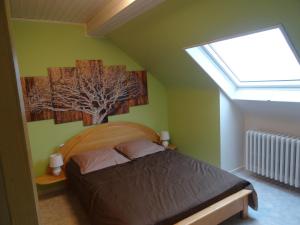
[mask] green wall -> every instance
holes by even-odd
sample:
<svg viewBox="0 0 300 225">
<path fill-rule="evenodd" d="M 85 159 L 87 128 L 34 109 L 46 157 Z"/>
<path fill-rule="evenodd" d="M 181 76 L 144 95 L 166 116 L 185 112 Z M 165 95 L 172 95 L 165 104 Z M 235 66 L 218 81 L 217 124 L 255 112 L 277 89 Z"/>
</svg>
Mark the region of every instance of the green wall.
<svg viewBox="0 0 300 225">
<path fill-rule="evenodd" d="M 201 158 L 218 165 L 220 156 L 220 150 L 218 146 L 220 142 L 219 118 L 219 101 L 218 88 L 199 66 L 184 52 L 184 48 L 216 40 L 222 38 L 279 24 L 284 26 L 296 48 L 300 53 L 300 31 L 299 27 L 300 15 L 300 0 L 194 0 L 168 0 L 152 10 L 138 17 L 108 35 L 111 40 L 161 80 L 168 88 L 169 116 L 169 125 L 173 142 L 178 145 L 183 152 L 190 154 L 197 158 Z M 207 128 L 209 132 L 205 136 Z M 184 121 L 189 121 L 186 125 Z"/>
<path fill-rule="evenodd" d="M 219 132 L 220 128 L 219 115 L 219 94 L 218 90 L 204 90 L 193 88 L 177 88 L 168 90 L 168 105 L 169 115 L 169 120 L 170 122 L 169 127 L 171 134 L 172 140 L 178 147 L 182 151 L 186 154 L 193 156 L 195 158 L 208 162 L 215 165 L 220 165 L 220 155 L 219 151 L 220 147 Z"/>
<path fill-rule="evenodd" d="M 112 65 L 119 64 L 126 65 L 128 70 L 137 70 L 142 69 L 139 65 L 107 39 L 94 38 L 86 37 L 83 25 L 71 25 L 52 23 L 33 22 L 25 21 L 13 21 L 13 28 L 14 38 L 21 76 L 47 76 L 46 68 L 51 67 L 74 66 L 77 59 L 102 59 L 105 65 Z M 35 174 L 40 175 L 44 173 L 48 163 L 48 158 L 58 145 L 64 142 L 87 127 L 82 127 L 82 122 L 72 122 L 59 125 L 55 125 L 53 120 L 43 120 L 45 121 L 29 122 L 28 126 L 32 155 Z M 149 105 L 142 106 L 130 107 L 130 113 L 117 116 L 113 116 L 109 117 L 109 121 L 132 121 L 144 124 L 158 131 L 164 129 L 168 129 L 167 108 L 167 94 L 164 86 L 152 75 L 148 74 Z"/>
<path fill-rule="evenodd" d="M 122 49 L 144 68 L 151 72 L 155 76 L 149 76 L 150 105 L 131 109 L 131 114 L 120 116 L 124 119 L 142 122 L 158 130 L 169 127 L 172 140 L 182 151 L 197 158 L 219 165 L 220 157 L 220 142 L 219 99 L 218 88 L 214 83 L 183 50 L 183 48 L 225 37 L 279 24 L 283 25 L 296 48 L 300 53 L 300 31 L 299 27 L 300 15 L 300 0 L 228 0 L 224 1 L 216 0 L 167 0 L 156 8 L 138 17 L 109 34 L 110 41 L 105 39 L 95 39 L 84 36 L 83 27 L 79 26 L 24 22 L 15 22 L 14 26 L 18 57 L 19 57 L 22 75 L 46 75 L 46 68 L 50 66 L 74 66 L 74 60 L 81 59 L 102 58 L 106 64 L 126 64 L 129 69 L 139 69 L 138 65 L 116 46 Z M 56 146 L 83 129 L 80 122 L 60 125 L 53 125 L 53 121 L 44 121 L 29 123 L 29 129 L 36 174 L 42 174 L 48 156 Z M 159 83 L 158 78 L 167 89 L 167 93 L 163 86 Z M 122 119 L 119 117 L 112 117 L 110 119 Z"/>
<path fill-rule="evenodd" d="M 213 41 L 222 38 L 271 26 L 281 24 L 284 26 L 288 33 L 292 42 L 300 53 L 300 31 L 299 27 L 300 15 L 300 0 L 183 0 L 167 0 L 152 10 L 138 17 L 116 30 L 109 34 L 110 39 L 128 54 L 133 57 L 142 65 L 147 68 L 156 76 L 169 87 L 175 86 L 215 88 L 214 84 L 208 77 L 188 55 L 184 52 L 184 48 Z"/>
</svg>

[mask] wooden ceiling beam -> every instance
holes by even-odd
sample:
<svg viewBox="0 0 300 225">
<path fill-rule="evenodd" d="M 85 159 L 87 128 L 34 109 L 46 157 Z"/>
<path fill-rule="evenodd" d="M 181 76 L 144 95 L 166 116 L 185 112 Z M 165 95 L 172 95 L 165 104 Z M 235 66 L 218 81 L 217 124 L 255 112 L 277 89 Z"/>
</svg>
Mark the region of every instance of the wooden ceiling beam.
<svg viewBox="0 0 300 225">
<path fill-rule="evenodd" d="M 87 22 L 87 34 L 90 36 L 104 36 L 111 31 L 124 24 L 130 20 L 148 10 L 161 3 L 166 0 L 112 0 L 105 4 L 98 13 Z"/>
</svg>

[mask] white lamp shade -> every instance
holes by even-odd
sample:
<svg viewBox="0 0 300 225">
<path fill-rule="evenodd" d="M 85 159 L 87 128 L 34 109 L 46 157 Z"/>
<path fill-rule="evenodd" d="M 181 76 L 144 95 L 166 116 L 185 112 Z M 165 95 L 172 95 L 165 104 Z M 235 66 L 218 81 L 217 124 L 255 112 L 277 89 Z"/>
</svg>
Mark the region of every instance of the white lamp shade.
<svg viewBox="0 0 300 225">
<path fill-rule="evenodd" d="M 168 131 L 161 131 L 160 138 L 162 141 L 166 141 L 170 140 L 170 135 Z"/>
<path fill-rule="evenodd" d="M 50 167 L 53 168 L 60 167 L 64 164 L 62 155 L 58 153 L 50 155 Z"/>
</svg>

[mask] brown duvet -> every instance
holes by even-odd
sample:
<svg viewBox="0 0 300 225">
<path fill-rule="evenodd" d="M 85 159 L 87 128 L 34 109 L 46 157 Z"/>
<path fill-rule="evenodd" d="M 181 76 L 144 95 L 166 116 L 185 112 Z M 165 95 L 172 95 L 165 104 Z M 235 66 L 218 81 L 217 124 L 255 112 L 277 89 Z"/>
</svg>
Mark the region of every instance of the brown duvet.
<svg viewBox="0 0 300 225">
<path fill-rule="evenodd" d="M 130 162 L 101 170 L 84 175 L 81 175 L 77 164 L 71 160 L 67 165 L 66 170 L 70 187 L 76 192 L 88 214 L 92 225 L 140 225 L 163 224 L 173 224 L 222 199 L 244 188 L 253 189 L 250 183 L 222 170 L 202 162 L 183 155 L 175 151 L 170 150 L 166 150 L 134 160 Z M 255 190 L 249 199 L 250 206 L 256 209 L 257 203 Z"/>
</svg>

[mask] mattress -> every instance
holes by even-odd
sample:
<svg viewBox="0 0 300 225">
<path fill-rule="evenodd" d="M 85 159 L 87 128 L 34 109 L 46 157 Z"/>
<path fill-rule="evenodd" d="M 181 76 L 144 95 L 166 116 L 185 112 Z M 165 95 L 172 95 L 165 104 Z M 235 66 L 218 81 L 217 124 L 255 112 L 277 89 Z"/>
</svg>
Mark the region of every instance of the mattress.
<svg viewBox="0 0 300 225">
<path fill-rule="evenodd" d="M 92 225 L 132 225 L 173 224 L 191 215 L 228 196 L 245 188 L 252 189 L 253 191 L 249 198 L 249 205 L 255 209 L 257 208 L 257 196 L 251 184 L 247 181 L 211 165 L 194 159 L 172 150 L 167 150 L 150 155 L 119 165 L 107 168 L 84 175 L 81 175 L 78 165 L 74 161 L 70 160 L 66 167 L 66 172 L 68 179 L 68 185 L 76 194 L 79 198 L 87 212 Z"/>
</svg>

